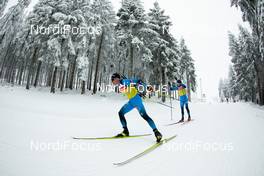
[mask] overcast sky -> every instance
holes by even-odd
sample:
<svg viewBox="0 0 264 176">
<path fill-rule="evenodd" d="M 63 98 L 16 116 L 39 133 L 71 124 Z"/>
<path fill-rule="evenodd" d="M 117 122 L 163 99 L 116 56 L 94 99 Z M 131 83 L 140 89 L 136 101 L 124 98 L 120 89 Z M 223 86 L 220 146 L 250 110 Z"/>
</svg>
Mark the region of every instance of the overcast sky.
<svg viewBox="0 0 264 176">
<path fill-rule="evenodd" d="M 230 0 L 190 0 L 186 1 L 180 0 L 142 0 L 146 11 L 148 12 L 150 8 L 152 8 L 155 1 L 159 2 L 161 8 L 165 9 L 165 13 L 170 16 L 173 25 L 170 32 L 179 40 L 182 36 L 186 41 L 186 43 L 190 50 L 195 61 L 195 65 L 197 73 L 197 79 L 200 87 L 200 78 L 202 81 L 203 92 L 209 97 L 216 97 L 218 94 L 218 85 L 219 79 L 227 77 L 230 61 L 228 45 L 228 30 L 234 33 L 238 33 L 238 24 L 243 24 L 240 11 L 234 7 L 230 8 Z M 111 0 L 116 11 L 121 7 L 121 0 Z M 16 4 L 17 0 L 10 0 L 8 7 L 12 4 Z M 29 5 L 32 6 L 38 0 L 32 0 L 33 4 Z M 200 91 L 198 88 L 198 95 L 200 95 Z"/>
<path fill-rule="evenodd" d="M 202 88 L 204 93 L 210 98 L 218 96 L 218 85 L 220 78 L 225 78 L 228 74 L 228 69 L 231 62 L 230 61 L 228 42 L 228 31 L 238 33 L 238 24 L 243 24 L 242 17 L 239 9 L 230 6 L 230 0 L 189 0 L 185 1 L 181 0 L 145 0 L 143 1 L 146 12 L 153 7 L 154 2 L 158 1 L 162 9 L 165 9 L 165 13 L 170 16 L 171 20 L 173 24 L 171 32 L 178 40 L 182 37 L 186 40 L 186 43 L 190 50 L 195 61 L 195 65 L 197 72 L 197 79 L 199 83 L 198 88 L 200 87 L 200 78 L 202 81 Z M 116 10 L 120 7 L 121 0 L 112 0 L 113 3 Z M 198 90 L 198 95 L 200 96 L 200 90 Z"/>
</svg>

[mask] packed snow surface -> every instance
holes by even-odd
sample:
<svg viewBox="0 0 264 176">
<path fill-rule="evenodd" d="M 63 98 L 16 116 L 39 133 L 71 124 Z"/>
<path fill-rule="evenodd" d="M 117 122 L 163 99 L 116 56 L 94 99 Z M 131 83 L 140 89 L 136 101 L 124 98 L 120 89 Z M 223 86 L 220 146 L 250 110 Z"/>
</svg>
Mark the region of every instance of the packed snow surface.
<svg viewBox="0 0 264 176">
<path fill-rule="evenodd" d="M 174 122 L 180 119 L 179 101 L 173 100 L 173 121 L 171 121 L 169 108 L 149 100 L 145 101 L 146 110 L 156 123 L 165 138 L 177 134 L 175 139 L 146 155 L 126 165 L 119 167 L 112 164 L 123 161 L 141 152 L 151 145 L 155 143 L 155 136 L 150 136 L 139 138 L 87 141 L 89 140 L 75 140 L 71 137 L 100 137 L 117 135 L 122 130 L 118 116 L 118 111 L 127 100 L 122 95 L 114 94 L 103 96 L 98 95 L 94 96 L 89 94 L 81 95 L 77 92 L 67 92 L 52 94 L 45 89 L 32 89 L 28 91 L 21 87 L 0 86 L 0 176 L 103 176 L 107 175 L 122 176 L 130 176 L 143 175 L 147 176 L 174 175 L 194 176 L 192 175 L 215 176 L 231 175 L 238 176 L 264 176 L 264 109 L 258 106 L 244 103 L 232 103 L 196 102 L 190 103 L 190 110 L 194 121 L 184 125 L 165 126 L 166 124 Z M 143 134 L 152 132 L 148 125 L 139 115 L 136 109 L 126 115 L 131 135 Z"/>
</svg>

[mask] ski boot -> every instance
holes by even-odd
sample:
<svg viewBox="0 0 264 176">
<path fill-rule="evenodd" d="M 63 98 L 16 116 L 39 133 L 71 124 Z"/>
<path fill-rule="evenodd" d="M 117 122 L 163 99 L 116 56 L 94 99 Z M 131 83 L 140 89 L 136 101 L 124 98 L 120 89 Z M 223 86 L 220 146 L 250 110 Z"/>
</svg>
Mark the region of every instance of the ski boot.
<svg viewBox="0 0 264 176">
<path fill-rule="evenodd" d="M 189 115 L 188 120 L 189 121 L 191 121 L 191 117 Z"/>
<path fill-rule="evenodd" d="M 129 133 L 128 128 L 124 128 L 123 132 L 115 136 L 118 137 L 125 137 L 129 136 Z"/>
<path fill-rule="evenodd" d="M 179 123 L 183 123 L 184 122 L 184 118 L 181 118 L 181 120 L 177 122 Z"/>
<path fill-rule="evenodd" d="M 160 142 L 162 138 L 162 134 L 156 129 L 154 131 L 153 129 L 156 139 L 158 140 L 155 140 L 159 143 Z"/>
</svg>

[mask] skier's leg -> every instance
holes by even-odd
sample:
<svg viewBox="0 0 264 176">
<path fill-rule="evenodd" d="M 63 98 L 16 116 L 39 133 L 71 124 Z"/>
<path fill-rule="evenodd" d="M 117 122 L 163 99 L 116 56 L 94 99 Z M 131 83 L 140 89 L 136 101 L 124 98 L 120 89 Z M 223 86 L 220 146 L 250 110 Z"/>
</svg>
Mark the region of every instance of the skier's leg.
<svg viewBox="0 0 264 176">
<path fill-rule="evenodd" d="M 188 104 L 188 101 L 185 105 L 188 115 L 188 120 L 190 120 L 191 116 L 190 117 L 190 112 Z"/>
<path fill-rule="evenodd" d="M 138 106 L 137 105 L 137 110 L 138 110 L 142 118 L 147 121 L 147 122 L 152 129 L 153 130 L 157 129 L 155 124 L 153 120 L 149 116 L 146 112 L 145 108 L 143 104 L 142 104 Z"/>
<path fill-rule="evenodd" d="M 182 117 L 180 121 L 181 122 L 185 121 L 184 120 L 184 102 L 182 101 L 180 101 L 181 113 Z"/>
<path fill-rule="evenodd" d="M 147 114 L 141 98 L 139 95 L 136 95 L 134 98 L 130 99 L 129 103 L 134 107 L 136 107 L 141 116 L 141 117 L 147 121 L 149 125 L 153 130 L 156 129 L 156 126 L 154 122 Z"/>
<path fill-rule="evenodd" d="M 155 135 L 157 143 L 158 142 L 160 142 L 162 138 L 162 135 L 158 130 L 153 120 L 149 116 L 146 112 L 145 108 L 141 100 L 137 106 L 137 108 L 142 118 L 147 121 L 147 122 L 152 129 Z"/>
<path fill-rule="evenodd" d="M 125 118 L 125 114 L 132 110 L 134 108 L 130 103 L 126 103 L 120 110 L 118 114 L 119 114 L 120 121 L 124 129 L 126 128 L 127 130 L 127 123 Z"/>
</svg>

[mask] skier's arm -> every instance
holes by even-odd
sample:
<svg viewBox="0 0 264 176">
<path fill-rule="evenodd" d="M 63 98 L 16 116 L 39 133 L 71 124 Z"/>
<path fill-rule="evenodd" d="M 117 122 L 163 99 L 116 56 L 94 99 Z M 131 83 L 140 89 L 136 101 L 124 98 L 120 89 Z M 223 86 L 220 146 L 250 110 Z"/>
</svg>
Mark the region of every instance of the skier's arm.
<svg viewBox="0 0 264 176">
<path fill-rule="evenodd" d="M 145 83 L 140 79 L 138 80 L 134 80 L 136 83 L 136 88 L 138 92 L 138 94 L 141 96 L 139 97 L 146 98 L 146 96 L 148 88 L 146 83 Z"/>
<path fill-rule="evenodd" d="M 122 79 L 121 81 L 121 85 L 126 86 L 126 87 L 130 86 L 131 82 L 131 80 L 129 79 Z"/>
</svg>

